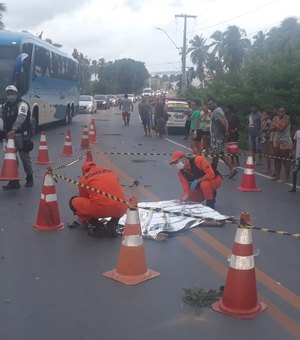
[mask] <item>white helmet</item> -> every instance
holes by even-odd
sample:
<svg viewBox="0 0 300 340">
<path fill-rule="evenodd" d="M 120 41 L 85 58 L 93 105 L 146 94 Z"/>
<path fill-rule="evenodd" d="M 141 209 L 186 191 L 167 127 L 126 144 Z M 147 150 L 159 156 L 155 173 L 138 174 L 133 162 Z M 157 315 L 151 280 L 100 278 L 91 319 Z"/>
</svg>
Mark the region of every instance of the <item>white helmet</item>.
<svg viewBox="0 0 300 340">
<path fill-rule="evenodd" d="M 10 85 L 6 87 L 5 92 L 12 91 L 16 92 L 17 94 L 18 92 L 17 88 L 13 85 Z"/>
</svg>

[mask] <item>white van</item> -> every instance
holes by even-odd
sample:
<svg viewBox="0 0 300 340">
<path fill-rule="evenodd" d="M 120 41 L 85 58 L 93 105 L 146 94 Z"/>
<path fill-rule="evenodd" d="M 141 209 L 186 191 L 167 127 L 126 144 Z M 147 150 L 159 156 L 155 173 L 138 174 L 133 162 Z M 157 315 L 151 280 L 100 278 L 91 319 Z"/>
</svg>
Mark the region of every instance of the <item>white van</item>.
<svg viewBox="0 0 300 340">
<path fill-rule="evenodd" d="M 190 109 L 188 102 L 180 100 L 167 100 L 166 103 L 166 109 L 168 117 L 168 120 L 166 124 L 168 134 L 170 133 L 172 129 L 174 130 L 178 128 L 179 128 L 184 131 L 185 127 L 185 123 Z"/>
<path fill-rule="evenodd" d="M 148 88 L 144 88 L 143 91 L 142 95 L 145 96 L 152 96 L 153 95 L 153 91 L 149 86 Z"/>
</svg>

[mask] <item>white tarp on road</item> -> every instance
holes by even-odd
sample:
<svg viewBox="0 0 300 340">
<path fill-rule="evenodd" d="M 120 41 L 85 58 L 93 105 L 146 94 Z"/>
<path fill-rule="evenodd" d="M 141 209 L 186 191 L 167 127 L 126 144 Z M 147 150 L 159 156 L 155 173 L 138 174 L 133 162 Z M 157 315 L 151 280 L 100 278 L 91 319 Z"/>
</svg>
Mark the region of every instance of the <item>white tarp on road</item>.
<svg viewBox="0 0 300 340">
<path fill-rule="evenodd" d="M 177 200 L 168 200 L 170 201 L 148 202 L 140 202 L 138 205 L 139 209 L 138 209 L 143 237 L 158 240 L 162 240 L 166 238 L 168 234 L 192 228 L 200 225 L 207 226 L 222 226 L 229 220 L 233 220 L 233 218 L 219 213 L 215 210 L 207 207 L 198 203 L 186 203 L 182 204 Z M 163 212 L 157 212 L 153 210 L 144 209 L 141 207 L 156 209 L 156 208 L 168 211 L 173 211 L 177 213 L 188 214 L 193 215 L 193 217 L 179 216 L 175 216 L 171 214 Z M 120 227 L 125 226 L 126 220 L 126 215 L 124 215 L 119 222 Z"/>
</svg>

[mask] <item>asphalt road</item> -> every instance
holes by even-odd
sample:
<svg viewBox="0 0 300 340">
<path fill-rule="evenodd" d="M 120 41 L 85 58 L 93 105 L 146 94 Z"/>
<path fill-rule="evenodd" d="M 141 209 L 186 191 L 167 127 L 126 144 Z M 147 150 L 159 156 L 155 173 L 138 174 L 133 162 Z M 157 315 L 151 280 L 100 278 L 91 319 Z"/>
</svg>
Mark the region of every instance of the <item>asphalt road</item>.
<svg viewBox="0 0 300 340">
<path fill-rule="evenodd" d="M 145 240 L 144 244 L 149 268 L 161 272 L 159 277 L 135 286 L 126 286 L 104 277 L 101 273 L 116 267 L 119 253 L 121 237 L 114 239 L 100 239 L 89 237 L 85 230 L 65 228 L 61 231 L 39 232 L 32 229 L 36 221 L 44 174 L 45 166 L 34 164 L 34 188 L 24 188 L 24 175 L 21 168 L 22 189 L 10 192 L 0 191 L 0 323 L 0 340 L 102 340 L 111 339 L 134 340 L 228 339 L 300 339 L 300 273 L 299 239 L 258 231 L 253 231 L 254 249 L 260 249 L 260 255 L 255 257 L 258 297 L 268 304 L 268 309 L 253 320 L 242 320 L 220 314 L 208 308 L 201 309 L 200 313 L 182 303 L 183 288 L 201 287 L 205 289 L 217 289 L 224 284 L 231 250 L 237 225 L 226 225 L 221 228 L 196 228 L 171 238 L 164 242 Z M 97 112 L 95 116 L 98 143 L 92 147 L 94 159 L 100 165 L 111 167 L 118 175 L 127 197 L 133 194 L 137 195 L 140 201 L 153 201 L 179 198 L 181 192 L 175 169 L 169 165 L 167 156 L 155 156 L 105 155 L 100 152 L 146 152 L 169 153 L 178 149 L 188 151 L 188 145 L 181 135 L 168 136 L 164 139 L 145 136 L 135 108 L 130 125 L 125 128 L 118 108 Z M 287 192 L 291 187 L 282 183 L 274 183 L 264 175 L 256 174 L 257 186 L 263 191 L 251 193 L 236 190 L 242 179 L 243 171 L 241 167 L 239 173 L 233 180 L 225 179 L 218 193 L 216 210 L 227 215 L 238 217 L 243 210 L 249 212 L 254 226 L 299 233 L 300 190 L 293 194 Z M 50 158 L 54 166 L 69 162 L 70 158 L 61 156 L 65 135 L 66 127 L 54 126 L 45 128 Z M 60 180 L 56 185 L 61 220 L 66 224 L 71 223 L 74 219 L 68 205 L 69 198 L 76 194 L 76 186 Z M 74 159 L 83 153 L 80 148 L 83 125 L 90 119 L 91 115 L 78 115 L 71 125 Z M 80 175 L 81 161 L 59 172 L 75 180 Z M 32 159 L 36 160 L 40 136 L 36 136 Z M 228 170 L 220 163 L 220 171 L 225 174 Z M 140 184 L 137 188 L 132 184 L 136 179 Z"/>
</svg>

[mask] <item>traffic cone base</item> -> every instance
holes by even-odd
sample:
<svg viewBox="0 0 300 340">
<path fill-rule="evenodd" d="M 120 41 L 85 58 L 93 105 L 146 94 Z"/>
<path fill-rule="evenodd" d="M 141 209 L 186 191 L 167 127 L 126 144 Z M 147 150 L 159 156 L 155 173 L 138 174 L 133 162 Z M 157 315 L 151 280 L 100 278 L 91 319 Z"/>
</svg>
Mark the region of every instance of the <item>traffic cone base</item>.
<svg viewBox="0 0 300 340">
<path fill-rule="evenodd" d="M 138 284 L 147 280 L 149 280 L 156 277 L 160 275 L 160 273 L 149 269 L 143 274 L 134 276 L 128 276 L 120 274 L 117 270 L 118 269 L 116 269 L 103 273 L 104 277 L 110 278 L 121 283 L 128 285 L 133 285 Z"/>
<path fill-rule="evenodd" d="M 244 228 L 250 225 L 250 218 L 248 213 L 242 213 L 240 219 L 240 224 L 237 230 L 230 260 L 222 299 L 212 304 L 212 309 L 218 312 L 242 319 L 250 319 L 255 317 L 260 313 L 264 311 L 267 307 L 265 303 L 258 301 L 256 285 L 255 265 L 254 260 L 252 238 L 252 233 L 251 229 Z"/>
<path fill-rule="evenodd" d="M 42 226 L 37 224 L 36 223 L 33 227 L 34 230 L 41 231 L 51 231 L 60 230 L 64 229 L 64 224 L 61 222 L 60 224 L 53 226 Z"/>
<path fill-rule="evenodd" d="M 128 209 L 127 212 L 125 227 L 121 246 L 117 268 L 103 273 L 104 276 L 112 279 L 127 285 L 134 285 L 156 277 L 161 274 L 147 268 L 146 259 L 143 243 L 143 237 L 141 234 L 141 229 L 137 206 L 137 201 L 134 197 L 134 206 L 137 209 Z"/>
<path fill-rule="evenodd" d="M 1 172 L 0 181 L 7 181 L 20 180 L 19 175 L 18 169 L 18 165 L 15 146 L 14 139 L 8 139 L 8 141 L 6 147 L 3 164 Z"/>
<path fill-rule="evenodd" d="M 40 201 L 36 223 L 33 227 L 35 230 L 42 231 L 50 231 L 60 230 L 64 228 L 64 226 L 60 219 L 58 206 L 56 192 L 54 183 L 52 178 L 48 172 L 45 173 L 44 181 Z"/>
</svg>

